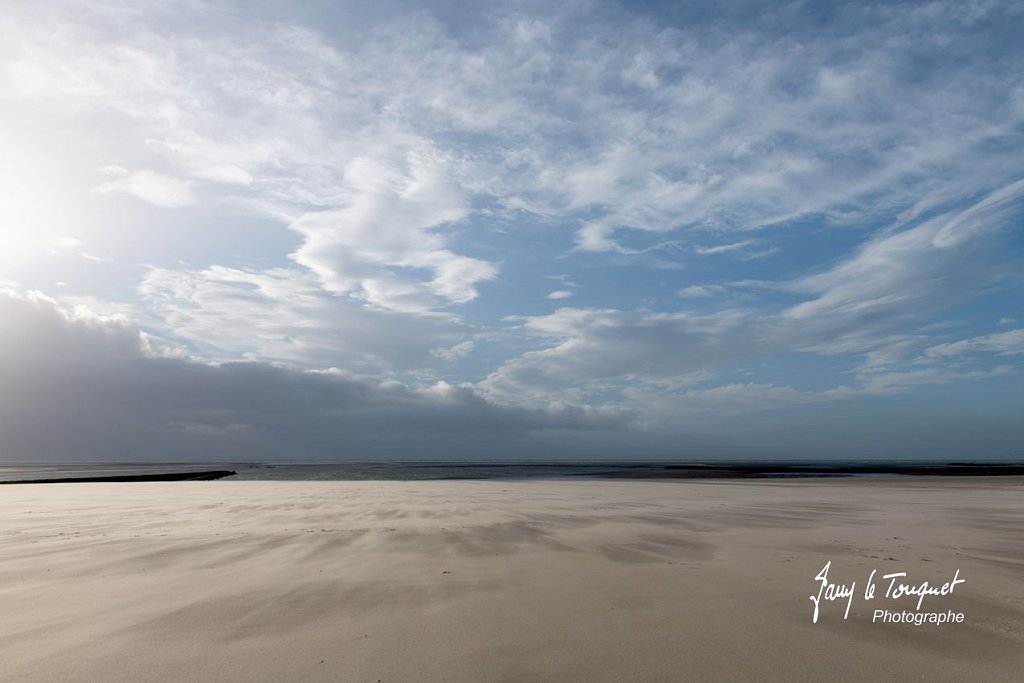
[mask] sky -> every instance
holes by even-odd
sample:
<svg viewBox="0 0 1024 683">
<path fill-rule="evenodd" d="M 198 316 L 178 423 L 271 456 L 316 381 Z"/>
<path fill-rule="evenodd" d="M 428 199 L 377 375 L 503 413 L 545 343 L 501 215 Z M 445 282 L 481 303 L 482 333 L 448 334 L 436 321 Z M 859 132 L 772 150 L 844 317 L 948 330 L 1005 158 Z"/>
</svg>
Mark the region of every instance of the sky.
<svg viewBox="0 0 1024 683">
<path fill-rule="evenodd" d="M 1024 457 L 1024 268 L 1024 7 L 1018 2 L 410 2 L 12 1 L 0 8 L 0 427 L 0 462 L 161 460 L 616 459 L 992 459 Z"/>
</svg>

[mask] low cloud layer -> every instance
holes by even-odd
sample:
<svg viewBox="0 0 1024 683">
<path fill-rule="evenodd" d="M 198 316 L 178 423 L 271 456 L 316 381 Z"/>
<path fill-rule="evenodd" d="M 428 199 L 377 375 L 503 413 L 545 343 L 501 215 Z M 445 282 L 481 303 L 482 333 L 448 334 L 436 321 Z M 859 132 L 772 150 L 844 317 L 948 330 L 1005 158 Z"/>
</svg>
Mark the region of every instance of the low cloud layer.
<svg viewBox="0 0 1024 683">
<path fill-rule="evenodd" d="M 0 292 L 0 316 L 9 332 L 0 339 L 0 371 L 6 384 L 0 398 L 0 431 L 3 435 L 1 458 L 8 461 L 90 461 L 318 459 L 415 459 L 512 457 L 530 446 L 530 434 L 546 430 L 579 431 L 610 429 L 624 420 L 613 415 L 592 415 L 577 409 L 540 411 L 493 405 L 468 388 L 439 383 L 417 388 L 330 371 L 304 372 L 255 362 L 209 365 L 178 357 L 173 349 L 156 346 L 135 327 L 120 320 L 60 310 L 53 301 L 40 296 L 22 297 Z"/>
<path fill-rule="evenodd" d="M 0 316 L 9 332 L 0 339 L 0 371 L 6 382 L 0 398 L 1 459 L 8 462 L 28 462 L 336 460 L 546 458 L 578 458 L 855 457 L 871 446 L 878 456 L 954 455 L 972 443 L 989 448 L 1007 448 L 1008 443 L 984 430 L 990 419 L 960 414 L 953 423 L 920 431 L 931 417 L 912 410 L 899 425 L 879 421 L 870 433 L 844 434 L 847 410 L 858 393 L 839 390 L 819 393 L 754 383 L 735 383 L 708 389 L 683 388 L 666 398 L 661 381 L 633 383 L 623 392 L 629 403 L 584 409 L 566 401 L 547 401 L 544 409 L 488 399 L 488 381 L 479 389 L 440 382 L 415 386 L 334 371 L 305 371 L 258 362 L 201 363 L 184 357 L 181 349 L 153 339 L 122 318 L 98 316 L 84 309 L 62 310 L 54 301 L 37 294 L 25 296 L 0 291 Z M 1018 353 L 1018 334 L 1007 333 L 995 339 L 972 340 L 957 354 L 977 350 Z M 926 368 L 898 385 L 951 381 Z M 629 344 L 634 351 L 659 352 Z M 646 370 L 630 366 L 640 377 Z"/>
</svg>

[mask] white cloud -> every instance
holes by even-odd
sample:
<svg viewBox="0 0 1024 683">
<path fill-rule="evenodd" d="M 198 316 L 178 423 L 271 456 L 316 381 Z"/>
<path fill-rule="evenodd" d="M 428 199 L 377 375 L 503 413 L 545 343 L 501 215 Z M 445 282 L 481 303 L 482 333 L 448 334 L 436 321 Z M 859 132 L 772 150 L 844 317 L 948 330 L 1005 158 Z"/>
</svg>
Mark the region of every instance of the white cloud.
<svg viewBox="0 0 1024 683">
<path fill-rule="evenodd" d="M 696 253 L 703 255 L 710 255 L 733 252 L 756 244 L 756 240 L 744 240 L 740 241 L 711 247 L 697 246 L 694 249 Z"/>
<path fill-rule="evenodd" d="M 428 150 L 408 154 L 401 167 L 388 166 L 368 158 L 356 158 L 346 167 L 335 209 L 306 214 L 291 224 L 291 228 L 303 235 L 304 242 L 291 257 L 317 274 L 327 289 L 343 293 L 354 292 L 373 304 L 393 310 L 419 312 L 450 303 L 466 303 L 477 296 L 476 284 L 495 276 L 498 270 L 493 264 L 457 254 L 446 248 L 444 235 L 438 230 L 444 225 L 461 220 L 467 213 L 464 195 L 445 177 L 442 160 Z M 404 271 L 414 269 L 429 270 L 430 278 L 407 276 Z"/>
<path fill-rule="evenodd" d="M 63 250 L 71 250 L 81 246 L 82 241 L 76 237 L 65 235 L 55 237 L 50 240 L 50 244 L 54 249 Z"/>
<path fill-rule="evenodd" d="M 727 291 L 726 287 L 719 285 L 691 285 L 678 290 L 677 295 L 683 298 L 711 298 L 719 295 Z"/>
<path fill-rule="evenodd" d="M 451 362 L 467 356 L 474 350 L 475 344 L 471 339 L 458 343 L 448 348 L 439 348 L 431 350 L 431 354 L 446 361 Z"/>
<path fill-rule="evenodd" d="M 215 165 L 204 167 L 194 171 L 193 175 L 198 178 L 218 183 L 247 186 L 251 184 L 253 180 L 252 176 L 245 170 L 237 166 L 229 165 Z"/>
<path fill-rule="evenodd" d="M 198 271 L 151 269 L 139 289 L 154 317 L 146 322 L 190 345 L 197 356 L 219 360 L 258 359 L 305 367 L 347 367 L 357 371 L 385 373 L 429 368 L 437 358 L 432 349 L 449 347 L 471 330 L 451 316 L 410 316 L 384 310 L 373 310 L 351 298 L 324 291 L 314 274 L 298 269 L 279 268 L 262 271 L 251 271 L 217 266 Z"/>
<path fill-rule="evenodd" d="M 1016 370 L 1010 365 L 1001 365 L 991 369 L 963 371 L 953 371 L 940 368 L 929 368 L 878 373 L 865 377 L 860 393 L 882 395 L 904 393 L 922 385 L 945 384 L 953 382 L 961 382 L 974 381 L 996 376 L 1013 374 Z"/>
<path fill-rule="evenodd" d="M 674 388 L 709 379 L 717 366 L 750 353 L 758 344 L 742 331 L 749 322 L 748 314 L 742 310 L 704 316 L 674 313 L 563 308 L 549 315 L 524 318 L 521 333 L 555 340 L 555 344 L 541 350 L 528 352 L 504 362 L 479 385 L 487 395 L 506 400 L 542 402 L 556 399 L 580 403 L 591 401 L 609 391 L 616 393 L 624 386 L 636 384 Z"/>
<path fill-rule="evenodd" d="M 567 290 L 556 290 L 551 292 L 547 296 L 547 298 L 553 300 L 561 300 L 570 298 L 575 294 L 571 291 Z"/>
<path fill-rule="evenodd" d="M 735 419 L 740 415 L 748 415 L 773 411 L 787 411 L 798 405 L 846 399 L 860 393 L 856 390 L 843 386 L 823 391 L 798 390 L 792 387 L 752 382 L 737 383 L 733 382 L 707 388 L 687 387 L 683 390 L 670 395 L 640 387 L 630 387 L 623 391 L 642 421 L 646 421 L 652 427 L 669 422 L 685 421 L 689 423 L 705 420 Z"/>
<path fill-rule="evenodd" d="M 927 356 L 935 358 L 951 356 L 960 356 L 980 352 L 987 352 L 1002 356 L 1024 354 L 1024 329 L 1017 329 L 999 333 L 975 337 L 955 342 L 942 344 L 930 347 L 924 352 Z"/>
<path fill-rule="evenodd" d="M 101 194 L 116 193 L 127 193 L 161 208 L 171 208 L 190 205 L 196 201 L 188 183 L 179 179 L 151 171 L 143 171 L 127 172 L 122 176 L 96 186 L 93 191 Z"/>
</svg>

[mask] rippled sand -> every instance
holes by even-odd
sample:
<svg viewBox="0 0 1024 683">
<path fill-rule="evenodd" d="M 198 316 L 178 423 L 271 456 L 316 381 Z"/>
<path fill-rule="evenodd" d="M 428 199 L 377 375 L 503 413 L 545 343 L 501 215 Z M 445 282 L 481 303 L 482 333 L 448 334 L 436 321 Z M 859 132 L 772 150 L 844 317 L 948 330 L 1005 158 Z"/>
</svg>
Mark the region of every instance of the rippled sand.
<svg viewBox="0 0 1024 683">
<path fill-rule="evenodd" d="M 0 680 L 654 681 L 727 680 L 1019 680 L 1024 666 L 1024 483 L 1011 479 L 712 482 L 540 481 L 527 482 L 205 482 L 10 486 L 0 492 Z M 845 622 L 839 603 L 823 604 L 819 623 L 811 624 L 813 578 L 829 559 L 833 579 L 863 583 L 871 570 L 908 572 L 912 580 L 947 581 L 958 567 L 965 582 L 953 596 L 925 599 L 925 610 L 962 610 L 966 622 L 938 627 L 871 623 L 873 605 L 857 597 Z M 876 606 L 913 609 L 910 601 Z"/>
</svg>

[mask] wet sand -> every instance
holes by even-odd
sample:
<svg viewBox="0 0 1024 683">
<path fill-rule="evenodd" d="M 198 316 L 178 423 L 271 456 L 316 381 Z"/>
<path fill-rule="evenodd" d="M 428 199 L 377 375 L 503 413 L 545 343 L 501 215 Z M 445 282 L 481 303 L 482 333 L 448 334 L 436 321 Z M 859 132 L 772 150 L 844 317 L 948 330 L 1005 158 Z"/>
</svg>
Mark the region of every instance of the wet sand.
<svg viewBox="0 0 1024 683">
<path fill-rule="evenodd" d="M 0 680 L 211 680 L 496 681 L 875 680 L 1012 681 L 1024 667 L 1024 483 L 1018 478 L 910 480 L 644 481 L 193 482 L 60 484 L 4 487 L 0 496 Z M 863 601 L 860 594 L 872 569 L 942 584 L 958 569 L 964 582 L 951 595 L 925 598 L 923 611 L 962 611 L 965 623 L 939 626 L 871 623 L 874 608 L 913 609 L 917 599 Z M 833 581 L 858 583 L 848 620 L 842 619 L 846 601 L 822 602 L 819 623 L 811 623 L 816 576 L 828 560 Z"/>
</svg>

